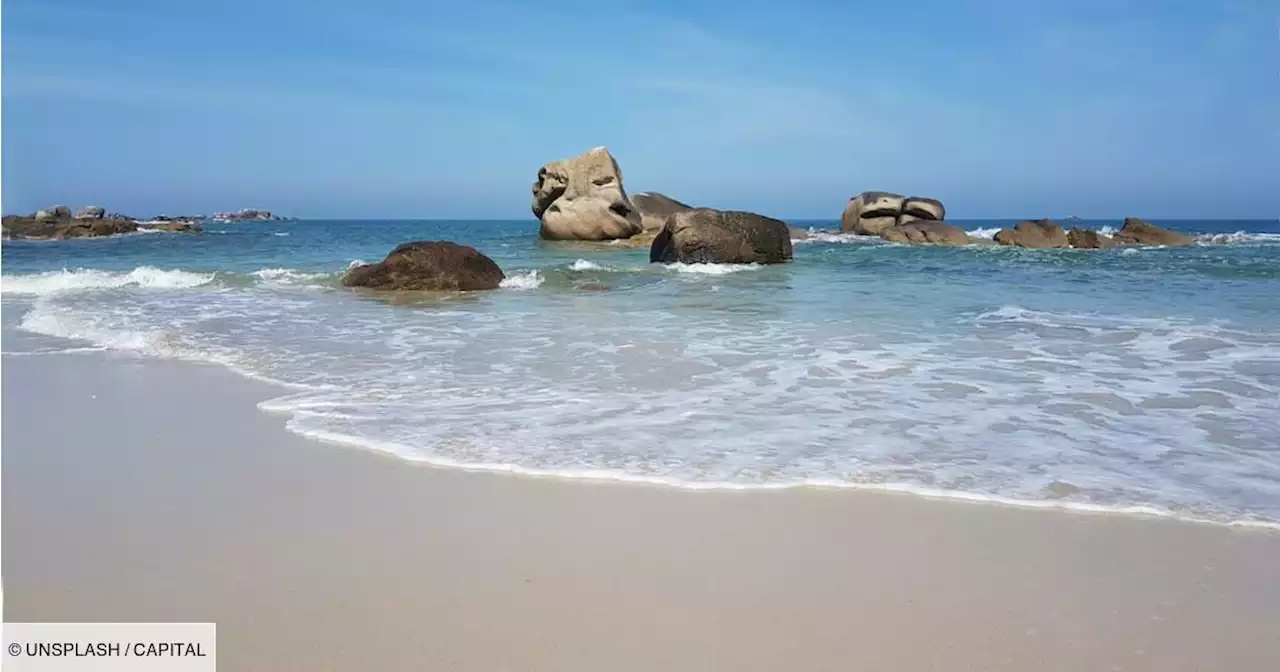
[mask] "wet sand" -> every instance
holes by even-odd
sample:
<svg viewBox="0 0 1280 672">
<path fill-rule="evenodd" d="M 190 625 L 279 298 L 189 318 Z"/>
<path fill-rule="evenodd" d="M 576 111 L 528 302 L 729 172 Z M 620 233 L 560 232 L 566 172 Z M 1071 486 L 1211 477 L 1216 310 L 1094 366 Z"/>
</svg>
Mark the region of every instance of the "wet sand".
<svg viewBox="0 0 1280 672">
<path fill-rule="evenodd" d="M 281 391 L 216 367 L 92 353 L 3 358 L 3 579 L 5 618 L 11 621 L 217 621 L 220 670 L 1265 670 L 1280 667 L 1280 533 L 1114 515 L 1073 513 L 855 491 L 704 492 L 438 469 L 295 436 L 254 404 Z"/>
</svg>

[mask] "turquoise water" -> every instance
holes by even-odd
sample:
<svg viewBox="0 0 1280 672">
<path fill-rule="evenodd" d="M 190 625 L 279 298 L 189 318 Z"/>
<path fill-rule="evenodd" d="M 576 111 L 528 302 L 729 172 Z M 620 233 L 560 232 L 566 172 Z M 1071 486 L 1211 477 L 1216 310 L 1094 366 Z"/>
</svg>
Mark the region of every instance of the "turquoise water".
<svg viewBox="0 0 1280 672">
<path fill-rule="evenodd" d="M 3 320 L 6 357 L 72 349 L 104 349 L 213 362 L 288 386 L 263 409 L 286 414 L 293 432 L 433 463 L 576 477 L 644 481 L 692 488 L 825 486 L 881 488 L 1045 506 L 1131 510 L 1221 521 L 1280 522 L 1280 224 L 1274 221 L 1182 221 L 1163 224 L 1198 236 L 1195 248 L 1039 251 L 989 247 L 915 248 L 827 232 L 797 243 L 794 262 L 775 267 L 649 265 L 646 249 L 538 241 L 535 222 L 306 221 L 208 225 L 202 235 L 152 233 L 59 242 L 5 241 L 3 249 Z M 376 261 L 401 241 L 444 238 L 475 246 L 498 261 L 510 277 L 499 291 L 451 296 L 388 297 L 340 287 L 339 275 L 354 260 Z M 1001 222 L 959 222 L 976 235 L 989 237 Z M 823 230 L 835 222 L 791 222 Z"/>
</svg>

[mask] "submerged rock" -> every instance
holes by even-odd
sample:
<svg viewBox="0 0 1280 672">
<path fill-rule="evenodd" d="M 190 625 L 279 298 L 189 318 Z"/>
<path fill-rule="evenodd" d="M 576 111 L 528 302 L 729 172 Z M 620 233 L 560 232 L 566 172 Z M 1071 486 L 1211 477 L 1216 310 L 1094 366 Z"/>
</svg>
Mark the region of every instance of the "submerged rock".
<svg viewBox="0 0 1280 672">
<path fill-rule="evenodd" d="M 1067 235 L 1057 223 L 1049 219 L 1021 221 L 1015 227 L 1002 229 L 995 234 L 994 241 L 1000 245 L 1039 249 L 1052 249 L 1068 247 Z"/>
<path fill-rule="evenodd" d="M 625 193 L 621 170 L 607 149 L 598 147 L 581 155 L 546 164 L 539 170 L 537 180 L 532 187 L 532 211 L 541 221 L 540 236 L 552 240 L 604 240 L 628 238 L 643 231 L 640 215 Z"/>
<path fill-rule="evenodd" d="M 177 232 L 198 233 L 202 231 L 201 226 L 191 221 L 185 220 L 173 219 L 138 225 L 140 229 L 168 232 Z"/>
<path fill-rule="evenodd" d="M 654 240 L 650 250 L 650 261 L 666 263 L 757 263 L 766 264 L 781 263 L 792 258 L 791 233 L 786 224 L 779 220 L 748 212 L 694 209 L 672 215 Z"/>
<path fill-rule="evenodd" d="M 638 194 L 631 195 L 629 200 L 639 215 L 643 230 L 647 232 L 657 232 L 664 226 L 667 220 L 671 215 L 693 209 L 691 206 L 656 192 L 643 192 Z"/>
<path fill-rule="evenodd" d="M 493 260 L 473 248 L 446 241 L 420 241 L 402 244 L 396 248 L 380 263 L 354 267 L 343 276 L 343 286 L 391 290 L 463 291 L 497 289 L 505 275 Z"/>
<path fill-rule="evenodd" d="M 925 244 L 947 246 L 962 246 L 970 244 L 972 241 L 964 230 L 957 226 L 938 221 L 926 220 L 913 220 L 881 230 L 880 237 L 886 241 L 904 244 Z"/>
<path fill-rule="evenodd" d="M 1086 249 L 1109 249 L 1114 247 L 1118 244 L 1111 238 L 1093 230 L 1074 228 L 1067 233 L 1068 242 L 1071 248 Z"/>
<path fill-rule="evenodd" d="M 1113 236 L 1113 240 L 1119 244 L 1130 244 L 1154 246 L 1186 246 L 1194 244 L 1194 239 L 1185 235 L 1171 231 L 1137 218 L 1130 217 L 1125 219 L 1122 229 Z"/>
</svg>

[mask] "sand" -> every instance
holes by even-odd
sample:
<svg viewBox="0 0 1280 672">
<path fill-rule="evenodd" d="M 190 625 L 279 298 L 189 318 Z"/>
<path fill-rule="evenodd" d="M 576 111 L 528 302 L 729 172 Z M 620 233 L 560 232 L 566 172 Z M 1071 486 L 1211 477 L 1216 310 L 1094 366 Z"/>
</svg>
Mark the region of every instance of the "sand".
<svg viewBox="0 0 1280 672">
<path fill-rule="evenodd" d="M 260 412 L 254 404 L 281 391 L 216 367 L 94 353 L 3 358 L 3 584 L 6 621 L 217 621 L 220 670 L 1259 670 L 1280 668 L 1280 533 L 1149 518 L 1039 510 L 845 490 L 710 492 L 439 469 L 291 435 L 283 418 Z"/>
</svg>

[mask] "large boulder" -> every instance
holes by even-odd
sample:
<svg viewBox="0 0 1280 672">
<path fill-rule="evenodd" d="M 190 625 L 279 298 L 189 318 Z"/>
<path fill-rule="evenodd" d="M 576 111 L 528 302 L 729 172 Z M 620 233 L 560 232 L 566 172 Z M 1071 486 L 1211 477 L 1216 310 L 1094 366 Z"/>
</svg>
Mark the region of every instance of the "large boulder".
<svg viewBox="0 0 1280 672">
<path fill-rule="evenodd" d="M 1067 232 L 1067 239 L 1070 247 L 1080 249 L 1109 249 L 1114 247 L 1118 244 L 1111 238 L 1101 234 L 1093 230 L 1078 228 L 1074 228 Z"/>
<path fill-rule="evenodd" d="M 1019 222 L 1015 227 L 1002 229 L 994 237 L 996 243 L 1000 245 L 1040 249 L 1052 249 L 1068 247 L 1067 235 L 1057 223 L 1048 219 Z"/>
<path fill-rule="evenodd" d="M 647 232 L 655 232 L 663 228 L 667 220 L 671 215 L 693 209 L 691 206 L 656 192 L 643 192 L 629 196 L 631 203 L 639 215 L 643 230 Z"/>
<path fill-rule="evenodd" d="M 59 205 L 52 208 L 52 212 L 55 218 L 62 219 L 67 219 L 72 217 L 72 213 L 69 207 L 64 205 Z"/>
<path fill-rule="evenodd" d="M 396 248 L 380 263 L 358 266 L 346 272 L 342 281 L 345 286 L 393 290 L 463 291 L 497 289 L 505 275 L 493 260 L 473 248 L 446 241 L 422 241 L 402 244 Z"/>
<path fill-rule="evenodd" d="M 1123 228 L 1112 237 L 1117 244 L 1131 244 L 1153 246 L 1185 246 L 1194 244 L 1194 239 L 1185 235 L 1171 231 L 1134 217 L 1125 218 Z"/>
<path fill-rule="evenodd" d="M 968 245 L 973 242 L 965 231 L 959 227 L 939 221 L 925 220 L 916 220 L 902 223 L 882 230 L 879 237 L 890 242 L 905 244 L 925 244 L 947 246 L 961 246 Z"/>
<path fill-rule="evenodd" d="M 911 218 L 906 221 L 919 220 L 943 221 L 945 217 L 945 207 L 941 201 L 931 198 L 912 196 L 904 200 L 900 220 Z"/>
<path fill-rule="evenodd" d="M 643 230 L 640 215 L 627 196 L 623 187 L 621 170 L 606 148 L 598 147 L 578 156 L 544 165 L 538 172 L 538 179 L 533 185 L 532 211 L 541 221 L 540 236 L 552 240 L 607 240 L 631 237 Z"/>
<path fill-rule="evenodd" d="M 103 219 L 105 215 L 105 208 L 98 206 L 87 206 L 77 211 L 73 217 L 78 220 L 92 220 Z"/>
<path fill-rule="evenodd" d="M 42 209 L 34 213 L 32 217 L 35 221 L 49 221 L 57 219 L 56 215 L 52 210 Z"/>
<path fill-rule="evenodd" d="M 904 199 L 902 195 L 888 192 L 870 191 L 861 193 L 849 200 L 841 218 L 841 230 L 861 235 L 879 235 L 883 229 L 895 225 L 902 211 Z"/>
<path fill-rule="evenodd" d="M 670 217 L 653 242 L 650 251 L 650 261 L 666 263 L 781 263 L 792 258 L 793 252 L 789 227 L 782 221 L 753 213 L 700 208 L 678 213 Z"/>
</svg>

